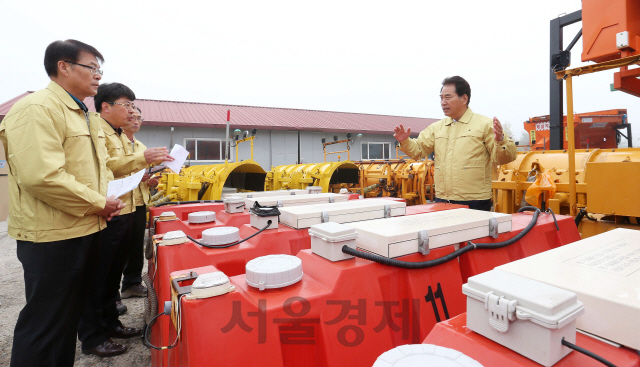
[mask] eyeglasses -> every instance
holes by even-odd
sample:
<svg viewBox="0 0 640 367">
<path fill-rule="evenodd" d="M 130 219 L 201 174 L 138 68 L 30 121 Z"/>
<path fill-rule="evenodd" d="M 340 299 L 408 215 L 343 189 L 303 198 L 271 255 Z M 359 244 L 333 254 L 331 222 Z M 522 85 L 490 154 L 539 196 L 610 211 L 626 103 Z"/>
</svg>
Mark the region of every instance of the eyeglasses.
<svg viewBox="0 0 640 367">
<path fill-rule="evenodd" d="M 130 102 L 123 103 L 113 102 L 107 102 L 108 104 L 115 105 L 121 105 L 128 109 L 134 110 L 135 108 L 136 110 L 136 106 L 134 103 Z"/>
<path fill-rule="evenodd" d="M 80 64 L 75 62 L 69 61 L 63 61 L 65 62 L 76 65 L 84 67 L 90 69 L 92 75 L 93 74 L 98 74 L 102 76 L 103 75 L 103 71 L 97 67 L 88 65 Z"/>
<path fill-rule="evenodd" d="M 136 120 L 141 122 L 141 123 L 145 121 L 143 118 L 139 117 L 135 118 L 134 119 Z"/>
</svg>

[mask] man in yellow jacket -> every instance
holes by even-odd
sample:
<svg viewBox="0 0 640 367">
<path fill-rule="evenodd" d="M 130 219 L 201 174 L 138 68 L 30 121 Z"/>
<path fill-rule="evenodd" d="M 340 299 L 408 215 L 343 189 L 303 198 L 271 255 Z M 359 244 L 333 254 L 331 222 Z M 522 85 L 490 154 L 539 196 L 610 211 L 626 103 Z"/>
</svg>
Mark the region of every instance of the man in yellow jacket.
<svg viewBox="0 0 640 367">
<path fill-rule="evenodd" d="M 467 205 L 472 209 L 490 211 L 492 206 L 491 174 L 495 164 L 505 164 L 515 160 L 517 152 L 515 145 L 503 132 L 502 127 L 497 118 L 492 119 L 475 113 L 468 107 L 472 91 L 467 81 L 461 77 L 455 76 L 443 80 L 440 96 L 441 106 L 447 117 L 429 126 L 421 132 L 417 139 L 410 138 L 411 129 L 405 130 L 402 125 L 394 127 L 394 136 L 400 143 L 400 149 L 413 159 L 421 159 L 434 152 L 436 202 L 446 202 Z"/>
<path fill-rule="evenodd" d="M 26 303 L 18 318 L 14 332 L 11 366 L 72 366 L 75 358 L 76 328 L 88 294 L 98 258 L 100 243 L 99 232 L 125 205 L 116 197 L 106 197 L 107 182 L 111 175 L 106 165 L 108 157 L 98 114 L 89 112 L 83 101 L 86 97 L 95 95 L 102 75 L 100 68 L 103 57 L 94 47 L 75 40 L 54 41 L 46 48 L 44 60 L 45 69 L 51 80 L 46 89 L 35 92 L 15 103 L 0 125 L 0 138 L 3 142 L 9 168 L 10 215 L 8 221 L 8 234 L 17 241 L 17 255 L 22 264 L 24 272 Z"/>
<path fill-rule="evenodd" d="M 119 285 L 127 254 L 131 241 L 131 232 L 136 209 L 132 190 L 119 198 L 127 205 L 119 215 L 111 220 L 101 235 L 101 245 L 97 267 L 88 301 L 78 327 L 78 337 L 82 343 L 82 353 L 93 354 L 102 357 L 108 357 L 124 353 L 127 349 L 125 345 L 115 342 L 110 338 L 130 338 L 141 334 L 141 329 L 126 327 L 119 321 L 116 301 L 119 297 Z M 148 149 L 133 153 L 125 147 L 126 140 L 122 128 L 130 123 L 135 107 L 135 95 L 131 89 L 121 83 L 108 83 L 100 86 L 94 100 L 96 110 L 100 113 L 102 130 L 104 130 L 106 146 L 109 158 L 106 163 L 113 173 L 114 179 L 120 179 L 146 168 L 150 163 L 173 160 L 165 147 Z"/>
</svg>

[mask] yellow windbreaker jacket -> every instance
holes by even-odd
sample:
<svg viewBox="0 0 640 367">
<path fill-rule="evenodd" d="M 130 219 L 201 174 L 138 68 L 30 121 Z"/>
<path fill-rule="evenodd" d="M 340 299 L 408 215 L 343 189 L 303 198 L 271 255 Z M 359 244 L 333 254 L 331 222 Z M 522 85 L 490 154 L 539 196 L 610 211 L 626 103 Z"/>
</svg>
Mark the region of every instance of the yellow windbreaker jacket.
<svg viewBox="0 0 640 367">
<path fill-rule="evenodd" d="M 137 188 L 133 190 L 134 204 L 136 206 L 149 205 L 150 194 L 149 187 L 145 182 L 141 182 Z M 134 144 L 126 137 L 128 150 L 133 153 L 144 152 L 147 148 L 143 143 L 138 140 L 134 137 Z M 125 136 L 125 134 L 122 135 Z"/>
<path fill-rule="evenodd" d="M 107 162 L 107 166 L 113 173 L 115 179 L 120 179 L 131 175 L 147 167 L 147 163 L 144 156 L 144 150 L 137 151 L 132 153 L 127 143 L 128 139 L 124 132 L 120 135 L 112 128 L 106 120 L 102 119 L 102 127 L 106 136 L 106 145 L 109 158 Z M 120 197 L 121 201 L 126 204 L 125 208 L 121 210 L 120 214 L 123 215 L 135 212 L 134 193 L 137 189 L 134 190 Z"/>
<path fill-rule="evenodd" d="M 515 160 L 517 153 L 515 145 L 505 134 L 503 142 L 496 142 L 494 138 L 492 119 L 478 114 L 474 114 L 469 107 L 459 121 L 455 122 L 449 117 L 432 124 L 422 131 L 417 139 L 409 138 L 402 142 L 400 149 L 412 159 L 422 159 L 435 151 L 435 170 L 434 175 L 436 195 L 440 199 L 457 201 L 478 200 L 484 200 L 492 198 L 491 183 L 491 175 L 493 168 L 496 164 L 505 164 Z"/>
<path fill-rule="evenodd" d="M 94 214 L 104 208 L 106 202 L 107 182 L 110 172 L 106 166 L 107 156 L 104 131 L 100 127 L 100 119 L 97 113 L 85 113 L 64 89 L 52 81 L 47 88 L 36 92 L 16 102 L 0 124 L 0 138 L 3 142 L 9 169 L 9 185 L 10 213 L 8 221 L 8 233 L 14 239 L 33 242 L 51 242 L 84 236 L 98 231 L 106 227 L 106 219 Z"/>
</svg>

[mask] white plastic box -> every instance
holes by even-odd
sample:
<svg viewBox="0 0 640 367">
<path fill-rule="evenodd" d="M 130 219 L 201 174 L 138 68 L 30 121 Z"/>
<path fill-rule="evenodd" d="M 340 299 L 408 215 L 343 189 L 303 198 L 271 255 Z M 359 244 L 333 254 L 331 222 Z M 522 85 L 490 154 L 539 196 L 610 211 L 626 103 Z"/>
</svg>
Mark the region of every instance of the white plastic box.
<svg viewBox="0 0 640 367">
<path fill-rule="evenodd" d="M 309 194 L 318 194 L 322 193 L 322 187 L 320 186 L 308 186 L 306 190 Z"/>
<path fill-rule="evenodd" d="M 344 202 L 348 201 L 348 195 L 343 195 L 331 193 L 321 193 L 323 194 L 307 195 L 291 195 L 277 196 L 253 198 L 246 198 L 245 203 L 247 208 L 251 208 L 256 201 L 262 206 L 272 206 L 285 207 L 305 205 L 309 205 Z"/>
<path fill-rule="evenodd" d="M 491 232 L 492 221 L 495 225 L 495 232 L 502 233 L 511 231 L 511 215 L 462 208 L 444 211 L 360 222 L 349 224 L 358 231 L 357 247 L 364 250 L 386 257 L 393 258 L 419 252 L 424 254 L 428 253 L 428 249 L 437 248 L 489 236 Z M 421 252 L 421 243 L 426 249 Z"/>
<path fill-rule="evenodd" d="M 259 216 L 253 213 L 250 213 L 250 225 L 258 229 L 261 229 L 267 226 L 268 220 L 270 220 L 273 222 L 265 229 L 277 229 L 278 227 L 278 216 Z"/>
<path fill-rule="evenodd" d="M 237 196 L 229 196 L 223 199 L 225 210 L 226 212 L 231 214 L 235 213 L 244 212 L 245 208 L 245 200 L 243 197 Z"/>
<path fill-rule="evenodd" d="M 354 256 L 343 253 L 341 248 L 345 245 L 354 249 L 356 248 L 356 242 L 357 234 L 354 228 L 346 225 L 333 222 L 328 222 L 311 226 L 308 231 L 311 239 L 311 248 L 312 252 L 331 261 L 338 261 L 353 258 Z"/>
<path fill-rule="evenodd" d="M 344 223 L 376 219 L 388 217 L 401 216 L 406 214 L 406 203 L 392 200 L 378 199 L 367 199 L 365 200 L 355 200 L 330 204 L 325 204 L 298 206 L 280 208 L 281 215 L 280 218 L 281 223 L 297 229 L 308 228 L 313 225 L 328 222 Z"/>
<path fill-rule="evenodd" d="M 502 270 L 575 292 L 585 306 L 585 314 L 578 319 L 576 328 L 640 351 L 640 231 L 628 229 L 619 228 L 503 265 L 498 268 Z"/>
<path fill-rule="evenodd" d="M 248 192 L 233 192 L 227 193 L 223 192 L 222 199 L 232 196 L 238 196 L 243 198 L 254 197 L 282 196 L 289 195 L 305 195 L 309 194 L 307 190 L 299 189 L 294 189 L 290 190 L 280 190 L 270 191 Z"/>
<path fill-rule="evenodd" d="M 572 350 L 562 345 L 562 339 L 575 344 L 576 336 L 576 319 L 585 311 L 582 302 L 578 301 L 576 293 L 496 269 L 469 278 L 462 290 L 467 297 L 467 327 L 472 330 L 544 366 L 551 366 L 570 353 Z"/>
</svg>

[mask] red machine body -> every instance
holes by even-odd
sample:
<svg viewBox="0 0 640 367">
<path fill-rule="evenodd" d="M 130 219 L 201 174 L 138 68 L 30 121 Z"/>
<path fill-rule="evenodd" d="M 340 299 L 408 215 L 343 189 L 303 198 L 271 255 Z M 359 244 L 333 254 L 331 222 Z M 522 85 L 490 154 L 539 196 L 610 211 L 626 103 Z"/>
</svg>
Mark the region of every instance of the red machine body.
<svg viewBox="0 0 640 367">
<path fill-rule="evenodd" d="M 539 367 L 539 364 L 483 336 L 472 331 L 466 327 L 466 312 L 436 325 L 426 338 L 423 343 L 436 345 L 457 350 L 485 366 L 535 367 Z M 640 367 L 640 355 L 633 350 L 623 347 L 616 347 L 577 332 L 576 339 L 577 345 L 595 353 L 619 367 Z M 595 360 L 577 352 L 573 351 L 557 363 L 553 367 L 598 367 L 604 365 Z"/>
</svg>

